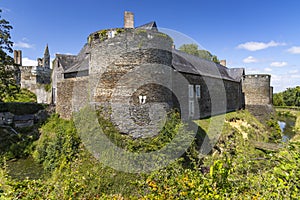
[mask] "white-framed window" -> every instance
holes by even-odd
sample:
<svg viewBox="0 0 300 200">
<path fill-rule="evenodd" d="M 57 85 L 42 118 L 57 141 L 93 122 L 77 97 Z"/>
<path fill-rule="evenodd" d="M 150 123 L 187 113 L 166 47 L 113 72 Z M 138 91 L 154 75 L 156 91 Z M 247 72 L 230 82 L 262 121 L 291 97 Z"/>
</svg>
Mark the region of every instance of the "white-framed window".
<svg viewBox="0 0 300 200">
<path fill-rule="evenodd" d="M 201 98 L 201 86 L 199 85 L 197 85 L 195 86 L 196 90 L 196 96 L 197 98 Z"/>
<path fill-rule="evenodd" d="M 194 86 L 193 85 L 189 85 L 189 98 L 193 98 L 194 96 Z"/>
<path fill-rule="evenodd" d="M 191 100 L 189 102 L 189 117 L 193 117 L 194 115 L 194 102 L 195 101 Z"/>
<path fill-rule="evenodd" d="M 145 96 L 139 96 L 139 103 L 141 104 L 145 104 L 146 102 L 147 97 Z"/>
</svg>

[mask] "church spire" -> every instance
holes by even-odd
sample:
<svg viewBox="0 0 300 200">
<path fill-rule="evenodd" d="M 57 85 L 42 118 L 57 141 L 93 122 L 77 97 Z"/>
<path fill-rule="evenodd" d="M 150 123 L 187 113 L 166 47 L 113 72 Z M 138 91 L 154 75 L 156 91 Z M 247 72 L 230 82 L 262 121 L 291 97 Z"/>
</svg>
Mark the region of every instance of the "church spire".
<svg viewBox="0 0 300 200">
<path fill-rule="evenodd" d="M 48 44 L 47 44 L 45 49 L 44 56 L 50 55 L 49 52 Z"/>
<path fill-rule="evenodd" d="M 45 49 L 43 61 L 43 67 L 50 69 L 50 55 L 49 51 L 48 44 L 47 44 Z"/>
</svg>

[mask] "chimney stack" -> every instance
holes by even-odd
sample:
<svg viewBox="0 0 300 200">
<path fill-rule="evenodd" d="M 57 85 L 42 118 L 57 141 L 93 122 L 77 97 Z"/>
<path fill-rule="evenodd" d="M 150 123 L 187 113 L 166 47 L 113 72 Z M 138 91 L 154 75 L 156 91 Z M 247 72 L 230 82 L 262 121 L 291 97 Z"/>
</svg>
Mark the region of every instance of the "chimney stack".
<svg viewBox="0 0 300 200">
<path fill-rule="evenodd" d="M 134 28 L 134 14 L 131 12 L 125 11 L 124 16 L 124 28 Z"/>
<path fill-rule="evenodd" d="M 22 66 L 22 51 L 20 50 L 14 50 L 14 63 L 17 65 Z"/>
<path fill-rule="evenodd" d="M 220 63 L 221 65 L 226 67 L 226 60 L 220 60 Z"/>
</svg>

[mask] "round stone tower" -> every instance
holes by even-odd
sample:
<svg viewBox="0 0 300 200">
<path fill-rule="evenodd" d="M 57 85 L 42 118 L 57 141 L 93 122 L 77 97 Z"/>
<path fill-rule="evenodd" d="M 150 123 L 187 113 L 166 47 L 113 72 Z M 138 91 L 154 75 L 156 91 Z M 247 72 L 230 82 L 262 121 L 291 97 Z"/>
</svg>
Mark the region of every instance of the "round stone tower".
<svg viewBox="0 0 300 200">
<path fill-rule="evenodd" d="M 173 40 L 167 35 L 158 31 L 139 28 L 121 28 L 103 30 L 90 34 L 88 39 L 90 59 L 89 64 L 89 83 L 91 90 L 91 100 L 105 109 L 109 109 L 110 116 L 113 122 L 117 125 L 121 132 L 131 134 L 135 137 L 144 137 L 138 135 L 139 131 L 145 133 L 150 131 L 144 130 L 140 130 L 146 127 L 150 130 L 155 128 L 149 124 L 159 124 L 152 121 L 155 120 L 160 121 L 158 112 L 162 110 L 167 110 L 172 107 L 173 99 L 171 88 L 172 88 L 172 52 Z M 134 133 L 129 132 L 134 129 Z M 135 128 L 138 125 L 140 129 Z M 159 106 L 153 106 L 154 104 Z"/>
<path fill-rule="evenodd" d="M 267 74 L 253 74 L 251 75 L 245 75 L 243 78 L 242 86 L 244 95 L 245 97 L 245 103 L 246 107 L 249 105 L 268 105 L 272 104 L 272 97 L 270 83 L 271 76 Z"/>
</svg>

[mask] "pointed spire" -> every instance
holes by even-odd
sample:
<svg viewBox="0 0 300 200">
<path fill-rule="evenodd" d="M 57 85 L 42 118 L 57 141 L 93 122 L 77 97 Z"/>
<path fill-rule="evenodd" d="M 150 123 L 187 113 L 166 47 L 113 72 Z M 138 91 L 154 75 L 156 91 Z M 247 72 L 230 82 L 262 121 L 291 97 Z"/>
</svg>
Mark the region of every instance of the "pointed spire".
<svg viewBox="0 0 300 200">
<path fill-rule="evenodd" d="M 43 61 L 43 67 L 50 69 L 50 55 L 49 51 L 48 44 L 47 44 L 45 49 Z"/>
<path fill-rule="evenodd" d="M 50 55 L 49 52 L 48 44 L 47 43 L 45 50 L 44 55 Z"/>
</svg>

